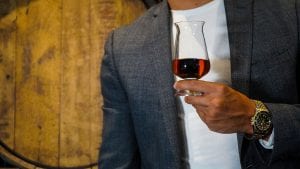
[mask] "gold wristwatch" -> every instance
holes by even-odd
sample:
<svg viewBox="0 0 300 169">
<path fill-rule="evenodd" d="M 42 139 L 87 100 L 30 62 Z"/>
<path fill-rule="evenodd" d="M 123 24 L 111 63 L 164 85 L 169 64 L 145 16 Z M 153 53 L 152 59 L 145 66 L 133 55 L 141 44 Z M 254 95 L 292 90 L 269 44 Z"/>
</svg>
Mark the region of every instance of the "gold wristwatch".
<svg viewBox="0 0 300 169">
<path fill-rule="evenodd" d="M 262 102 L 257 100 L 253 100 L 256 106 L 255 113 L 255 114 L 251 119 L 251 124 L 253 128 L 253 134 L 251 135 L 246 135 L 245 134 L 246 138 L 253 140 L 251 139 L 261 139 L 269 135 L 273 128 L 272 121 L 272 115 L 266 107 Z"/>
</svg>

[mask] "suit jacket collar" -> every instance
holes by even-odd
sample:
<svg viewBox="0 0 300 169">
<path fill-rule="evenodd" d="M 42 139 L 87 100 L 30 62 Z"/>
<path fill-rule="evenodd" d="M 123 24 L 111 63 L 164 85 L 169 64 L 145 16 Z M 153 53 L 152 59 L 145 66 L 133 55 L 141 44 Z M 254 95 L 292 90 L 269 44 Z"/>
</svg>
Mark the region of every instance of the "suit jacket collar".
<svg viewBox="0 0 300 169">
<path fill-rule="evenodd" d="M 252 11 L 253 4 L 253 0 L 225 0 L 225 5 L 227 20 L 229 39 L 231 58 L 231 67 L 232 87 L 245 94 L 249 96 L 250 73 L 251 69 L 250 68 L 252 53 L 252 17 L 253 9 Z"/>
<path fill-rule="evenodd" d="M 253 15 L 253 0 L 224 0 L 226 12 L 229 41 L 230 50 L 231 58 L 231 71 L 232 87 L 237 90 L 249 96 L 250 94 L 250 84 L 251 66 L 253 33 L 252 30 L 253 25 L 252 21 Z M 241 152 L 242 145 L 243 135 L 242 133 L 238 133 L 238 141 L 239 151 Z"/>
<path fill-rule="evenodd" d="M 174 158 L 180 161 L 182 157 L 182 154 L 185 149 L 182 143 L 183 136 L 181 132 L 182 127 L 180 127 L 178 121 L 178 117 L 176 105 L 176 98 L 174 94 L 173 85 L 175 81 L 171 66 L 172 62 L 171 39 L 171 18 L 170 9 L 167 1 L 163 1 L 153 12 L 153 18 L 151 43 L 153 47 L 154 52 L 154 56 L 151 57 L 153 65 L 156 78 L 157 89 L 159 93 L 158 98 L 159 96 L 161 111 L 161 115 L 166 131 L 166 137 L 168 140 L 170 148 L 174 155 Z"/>
</svg>

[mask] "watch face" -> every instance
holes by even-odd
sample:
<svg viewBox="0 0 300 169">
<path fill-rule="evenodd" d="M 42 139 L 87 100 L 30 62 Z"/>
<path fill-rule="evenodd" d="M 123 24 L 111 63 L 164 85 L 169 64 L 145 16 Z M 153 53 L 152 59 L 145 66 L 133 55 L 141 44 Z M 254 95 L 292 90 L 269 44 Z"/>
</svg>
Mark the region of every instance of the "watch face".
<svg viewBox="0 0 300 169">
<path fill-rule="evenodd" d="M 255 119 L 256 123 L 255 121 L 255 126 L 259 131 L 263 132 L 268 131 L 271 125 L 271 115 L 267 112 L 262 112 L 258 113 Z"/>
</svg>

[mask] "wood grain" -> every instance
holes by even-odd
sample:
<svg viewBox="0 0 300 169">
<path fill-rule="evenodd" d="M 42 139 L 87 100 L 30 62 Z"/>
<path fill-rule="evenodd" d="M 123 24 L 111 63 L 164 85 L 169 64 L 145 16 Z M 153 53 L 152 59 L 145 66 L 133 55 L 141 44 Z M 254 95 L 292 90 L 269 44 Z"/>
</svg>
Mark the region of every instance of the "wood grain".
<svg viewBox="0 0 300 169">
<path fill-rule="evenodd" d="M 63 74 L 62 77 L 61 104 L 62 104 L 60 116 L 61 123 L 60 132 L 60 164 L 63 166 L 76 166 L 79 160 L 83 164 L 87 164 L 91 163 L 90 144 L 90 139 L 91 134 L 90 125 L 93 121 L 90 112 L 91 108 L 90 103 L 90 73 L 91 71 L 90 66 L 91 62 L 98 62 L 92 59 L 90 53 L 90 28 L 91 22 L 89 12 L 90 4 L 89 0 L 84 1 L 78 0 L 64 0 L 62 5 L 63 15 L 62 24 L 63 22 L 62 33 L 62 63 L 61 65 Z"/>
<path fill-rule="evenodd" d="M 60 31 L 61 25 L 60 20 L 61 16 L 60 9 L 60 0 L 54 0 L 50 1 L 34 1 L 24 6 L 17 8 L 17 36 L 16 51 L 17 55 L 16 60 L 16 104 L 15 127 L 15 151 L 32 160 L 45 164 L 58 165 L 58 148 L 59 124 L 60 102 L 60 64 L 61 59 L 60 48 Z M 23 3 L 20 1 L 16 3 Z"/>
<path fill-rule="evenodd" d="M 1 9 L 0 16 L 0 77 L 0 85 L 1 83 L 0 92 L 0 136 L 1 140 L 14 149 L 14 145 L 15 117 L 15 63 L 16 53 L 15 49 L 16 45 L 16 20 L 17 16 L 16 11 L 9 12 L 16 7 L 16 3 L 12 0 L 7 3 L 0 2 Z"/>
<path fill-rule="evenodd" d="M 102 101 L 99 77 L 101 59 L 103 55 L 103 46 L 109 32 L 115 28 L 131 22 L 146 10 L 140 0 L 53 0 L 49 1 L 41 0 L 0 0 L 0 84 L 0 139 L 12 152 L 0 146 L 0 153 L 23 168 L 75 167 L 93 165 L 89 168 L 97 168 L 98 153 L 101 142 L 102 118 Z"/>
</svg>

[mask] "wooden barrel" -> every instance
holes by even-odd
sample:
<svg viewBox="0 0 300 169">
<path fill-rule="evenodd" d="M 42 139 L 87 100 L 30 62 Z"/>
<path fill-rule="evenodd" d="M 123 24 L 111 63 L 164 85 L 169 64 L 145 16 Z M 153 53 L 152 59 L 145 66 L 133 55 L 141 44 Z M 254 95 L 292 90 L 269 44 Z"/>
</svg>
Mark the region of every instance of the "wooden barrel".
<svg viewBox="0 0 300 169">
<path fill-rule="evenodd" d="M 130 22 L 146 10 L 141 0 L 12 0 L 0 0 L 0 138 L 0 156 L 22 168 L 97 168 L 98 151 L 101 141 L 102 119 L 100 87 L 99 79 L 100 63 L 103 52 L 103 45 L 108 33 L 115 27 Z"/>
</svg>

